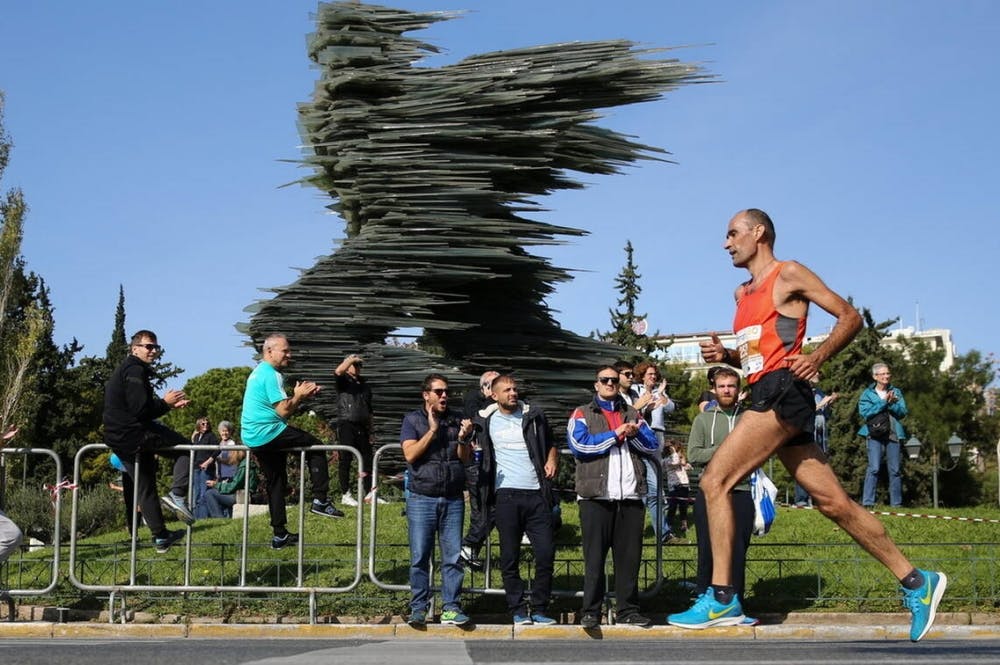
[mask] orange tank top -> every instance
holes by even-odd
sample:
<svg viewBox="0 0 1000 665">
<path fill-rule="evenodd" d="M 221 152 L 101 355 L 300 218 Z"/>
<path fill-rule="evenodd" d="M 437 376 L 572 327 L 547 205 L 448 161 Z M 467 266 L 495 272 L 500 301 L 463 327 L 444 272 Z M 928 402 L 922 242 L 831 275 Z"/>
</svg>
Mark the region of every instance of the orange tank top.
<svg viewBox="0 0 1000 665">
<path fill-rule="evenodd" d="M 806 329 L 806 317 L 796 319 L 780 314 L 774 306 L 773 290 L 775 282 L 784 265 L 781 261 L 766 279 L 752 292 L 747 291 L 749 283 L 743 285 L 737 304 L 733 327 L 736 335 L 742 369 L 750 385 L 767 373 L 785 366 L 784 359 L 801 351 Z"/>
</svg>

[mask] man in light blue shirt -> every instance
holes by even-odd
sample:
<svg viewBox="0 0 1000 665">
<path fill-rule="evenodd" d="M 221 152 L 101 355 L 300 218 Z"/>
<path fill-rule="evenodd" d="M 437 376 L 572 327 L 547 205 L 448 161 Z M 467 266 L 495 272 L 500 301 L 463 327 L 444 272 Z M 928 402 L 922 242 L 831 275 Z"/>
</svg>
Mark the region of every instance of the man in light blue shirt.
<svg viewBox="0 0 1000 665">
<path fill-rule="evenodd" d="M 244 395 L 241 424 L 244 444 L 253 449 L 267 481 L 268 501 L 271 526 L 273 531 L 272 548 L 279 549 L 298 542 L 298 534 L 288 533 L 285 500 L 287 489 L 287 449 L 322 445 L 321 441 L 311 434 L 287 424 L 287 419 L 296 412 L 301 403 L 319 392 L 321 386 L 311 381 L 297 381 L 292 396 L 287 396 L 282 375 L 278 370 L 288 366 L 291 360 L 292 354 L 287 338 L 279 333 L 265 339 L 262 350 L 262 362 L 250 373 Z M 329 476 L 326 453 L 318 450 L 306 452 L 314 498 L 310 512 L 326 517 L 340 517 L 344 515 L 328 499 Z"/>
<path fill-rule="evenodd" d="M 556 622 L 546 614 L 550 600 L 554 561 L 553 511 L 557 503 L 551 485 L 558 467 L 558 452 L 543 411 L 519 401 L 516 379 L 508 375 L 499 375 L 491 383 L 491 394 L 495 403 L 477 413 L 475 424 L 482 453 L 481 472 L 487 492 L 487 504 L 493 507 L 495 523 L 500 541 L 500 565 L 507 603 L 515 625 L 537 624 L 546 625 Z M 529 598 L 525 597 L 525 584 L 519 573 L 520 549 L 525 534 L 534 550 L 535 576 Z"/>
</svg>

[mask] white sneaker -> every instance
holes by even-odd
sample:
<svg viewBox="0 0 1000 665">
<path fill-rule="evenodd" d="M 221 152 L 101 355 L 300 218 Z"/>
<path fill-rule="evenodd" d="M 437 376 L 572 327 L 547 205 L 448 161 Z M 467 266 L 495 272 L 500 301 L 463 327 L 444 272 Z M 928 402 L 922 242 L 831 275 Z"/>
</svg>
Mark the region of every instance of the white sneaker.
<svg viewBox="0 0 1000 665">
<path fill-rule="evenodd" d="M 373 499 L 375 499 L 377 495 L 376 491 L 373 489 L 365 496 L 364 501 L 367 504 L 371 504 Z M 377 500 L 377 504 L 382 505 L 390 503 L 388 501 L 378 496 Z"/>
<path fill-rule="evenodd" d="M 349 492 L 342 495 L 341 500 L 342 505 L 350 506 L 354 507 L 358 506 L 358 503 Z"/>
</svg>

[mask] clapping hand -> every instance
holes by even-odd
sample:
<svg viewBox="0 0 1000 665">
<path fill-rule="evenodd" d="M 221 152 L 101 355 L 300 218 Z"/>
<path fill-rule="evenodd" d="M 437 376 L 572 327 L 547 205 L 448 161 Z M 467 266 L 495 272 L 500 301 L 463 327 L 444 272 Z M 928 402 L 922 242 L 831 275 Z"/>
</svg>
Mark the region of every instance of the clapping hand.
<svg viewBox="0 0 1000 665">
<path fill-rule="evenodd" d="M 188 405 L 190 401 L 182 390 L 169 390 L 164 395 L 163 399 L 166 404 L 172 408 L 182 408 Z"/>
</svg>

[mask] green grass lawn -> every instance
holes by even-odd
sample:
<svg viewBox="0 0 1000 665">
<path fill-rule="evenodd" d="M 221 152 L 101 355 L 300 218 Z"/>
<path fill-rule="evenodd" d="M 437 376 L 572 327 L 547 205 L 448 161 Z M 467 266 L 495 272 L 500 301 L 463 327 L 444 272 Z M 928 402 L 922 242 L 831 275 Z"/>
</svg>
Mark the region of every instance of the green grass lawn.
<svg viewBox="0 0 1000 665">
<path fill-rule="evenodd" d="M 755 539 L 749 554 L 747 610 L 756 613 L 798 611 L 899 611 L 898 587 L 892 576 L 817 511 L 781 508 L 771 534 Z M 221 616 L 236 620 L 253 616 L 307 617 L 308 599 L 294 592 L 211 591 L 211 587 L 240 585 L 242 522 L 238 520 L 202 520 L 191 531 L 191 566 L 185 567 L 185 544 L 176 545 L 167 554 L 156 554 L 143 527 L 135 574 L 136 584 L 206 587 L 197 591 L 126 592 L 129 607 L 166 615 Z M 888 516 L 879 516 L 891 535 L 917 567 L 945 570 L 951 582 L 942 605 L 943 611 L 992 610 L 1000 605 L 999 524 Z M 301 579 L 295 549 L 271 550 L 267 515 L 250 518 L 245 584 L 290 589 L 301 586 L 325 589 L 350 587 L 359 573 L 356 544 L 357 508 L 345 508 L 348 517 L 334 520 L 306 514 Z M 690 595 L 681 582 L 694 578 L 696 533 L 688 532 L 691 544 L 663 547 L 660 577 L 652 531 L 647 526 L 641 584 L 647 592 L 642 607 L 655 615 L 687 607 Z M 317 614 L 373 618 L 406 612 L 408 592 L 383 590 L 368 577 L 369 513 L 364 513 L 359 585 L 344 593 L 317 592 Z M 82 584 L 101 587 L 129 585 L 129 542 L 123 529 L 77 543 L 75 575 Z M 373 572 L 382 584 L 406 585 L 409 565 L 405 518 L 400 515 L 401 502 L 379 506 Z M 583 587 L 578 517 L 575 504 L 563 504 L 564 525 L 557 535 L 556 590 L 561 593 L 551 608 L 556 612 L 576 611 L 579 601 L 569 595 Z M 44 588 L 51 573 L 51 548 L 12 558 L 5 580 L 10 588 Z M 69 547 L 62 547 L 62 580 L 51 596 L 23 602 L 91 607 L 106 604 L 107 590 L 82 592 L 67 581 Z M 466 593 L 466 610 L 478 615 L 505 614 L 502 594 Z M 914 510 L 908 512 L 1000 520 L 997 508 Z M 467 588 L 501 587 L 499 573 L 466 572 Z M 525 547 L 524 572 L 531 576 L 531 549 Z M 290 506 L 290 530 L 298 531 L 295 509 Z"/>
</svg>

